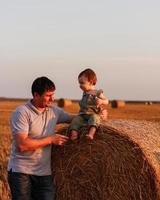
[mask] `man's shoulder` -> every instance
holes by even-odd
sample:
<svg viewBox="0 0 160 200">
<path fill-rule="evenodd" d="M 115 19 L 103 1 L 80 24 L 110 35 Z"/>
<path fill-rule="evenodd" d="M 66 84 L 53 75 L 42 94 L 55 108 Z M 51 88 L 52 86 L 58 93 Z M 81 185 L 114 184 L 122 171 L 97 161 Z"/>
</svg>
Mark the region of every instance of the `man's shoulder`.
<svg viewBox="0 0 160 200">
<path fill-rule="evenodd" d="M 25 104 L 17 106 L 14 112 L 12 113 L 17 113 L 18 115 L 18 112 L 21 116 L 21 114 L 24 115 L 26 114 L 27 116 L 30 112 L 31 114 L 31 110 L 28 104 L 28 102 Z"/>
<path fill-rule="evenodd" d="M 27 116 L 27 119 L 29 115 L 29 111 L 27 107 L 25 106 L 27 105 L 21 105 L 19 106 L 15 109 L 11 115 L 11 119 L 15 119 L 20 118 L 18 119 L 22 118 L 26 118 Z"/>
<path fill-rule="evenodd" d="M 23 104 L 25 105 L 20 105 L 16 107 L 15 112 L 24 112 L 28 110 L 27 104 Z"/>
</svg>

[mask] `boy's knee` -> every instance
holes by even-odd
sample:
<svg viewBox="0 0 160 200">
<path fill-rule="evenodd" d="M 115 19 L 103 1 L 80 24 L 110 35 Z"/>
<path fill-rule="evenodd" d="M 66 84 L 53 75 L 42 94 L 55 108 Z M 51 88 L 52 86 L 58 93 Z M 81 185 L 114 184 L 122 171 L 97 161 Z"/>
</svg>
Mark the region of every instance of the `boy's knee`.
<svg viewBox="0 0 160 200">
<path fill-rule="evenodd" d="M 88 122 L 89 126 L 96 126 L 94 127 L 98 128 L 100 124 L 100 119 L 98 115 L 92 115 L 89 120 Z"/>
</svg>

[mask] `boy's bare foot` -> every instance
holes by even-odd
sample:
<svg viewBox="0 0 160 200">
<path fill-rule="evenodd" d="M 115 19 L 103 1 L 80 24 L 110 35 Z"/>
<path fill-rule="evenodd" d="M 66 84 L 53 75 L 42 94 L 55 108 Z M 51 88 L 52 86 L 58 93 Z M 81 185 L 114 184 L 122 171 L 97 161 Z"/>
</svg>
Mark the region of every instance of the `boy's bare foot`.
<svg viewBox="0 0 160 200">
<path fill-rule="evenodd" d="M 70 139 L 73 141 L 76 141 L 78 138 L 78 133 L 72 132 L 74 133 L 71 133 Z"/>
<path fill-rule="evenodd" d="M 94 139 L 94 134 L 95 136 L 96 130 L 97 130 L 95 126 L 92 126 L 89 131 L 88 134 L 86 134 L 87 139 L 92 140 Z"/>
<path fill-rule="evenodd" d="M 87 139 L 92 140 L 94 139 L 94 136 L 90 134 L 88 134 L 86 135 Z"/>
</svg>

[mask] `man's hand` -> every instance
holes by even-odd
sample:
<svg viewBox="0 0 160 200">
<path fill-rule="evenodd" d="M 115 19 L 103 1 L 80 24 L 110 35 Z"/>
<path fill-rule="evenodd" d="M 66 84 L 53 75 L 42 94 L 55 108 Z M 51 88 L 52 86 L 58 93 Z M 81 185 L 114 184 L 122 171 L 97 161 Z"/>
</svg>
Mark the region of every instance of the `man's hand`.
<svg viewBox="0 0 160 200">
<path fill-rule="evenodd" d="M 69 138 L 66 136 L 58 134 L 55 134 L 52 136 L 51 137 L 52 142 L 51 140 L 52 144 L 56 145 L 60 145 L 60 146 L 64 145 L 65 141 L 66 143 Z"/>
<path fill-rule="evenodd" d="M 107 119 L 108 113 L 106 109 L 102 109 L 100 112 L 100 115 L 99 113 L 101 121 L 105 121 Z"/>
<path fill-rule="evenodd" d="M 96 105 L 98 109 L 101 105 L 103 105 L 103 100 L 97 97 L 96 98 Z"/>
</svg>

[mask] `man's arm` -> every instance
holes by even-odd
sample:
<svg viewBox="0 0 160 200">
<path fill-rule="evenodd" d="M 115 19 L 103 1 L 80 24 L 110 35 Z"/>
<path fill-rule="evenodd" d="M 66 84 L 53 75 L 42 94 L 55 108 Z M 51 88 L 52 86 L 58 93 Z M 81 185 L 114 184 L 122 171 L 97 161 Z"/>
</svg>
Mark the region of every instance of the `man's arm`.
<svg viewBox="0 0 160 200">
<path fill-rule="evenodd" d="M 28 134 L 26 133 L 19 133 L 15 135 L 16 144 L 17 150 L 21 152 L 28 151 L 32 151 L 43 147 L 51 144 L 58 145 L 63 145 L 68 139 L 68 137 L 63 135 L 58 134 L 54 134 L 54 135 L 43 138 L 35 139 L 28 137 Z"/>
<path fill-rule="evenodd" d="M 69 113 L 69 117 L 67 121 L 66 122 L 66 123 L 70 123 L 73 119 L 73 118 L 78 115 Z"/>
<path fill-rule="evenodd" d="M 54 107 L 54 112 L 57 113 L 58 117 L 57 124 L 64 123 L 70 123 L 76 115 L 77 114 L 73 114 L 69 113 L 58 107 Z"/>
<path fill-rule="evenodd" d="M 99 116 L 100 114 L 100 118 L 103 122 L 104 121 L 107 119 L 108 113 L 106 107 L 109 103 L 109 102 L 108 98 L 104 96 L 103 92 L 102 91 L 96 99 L 96 103 L 97 107 L 101 108 L 100 111 Z"/>
</svg>

